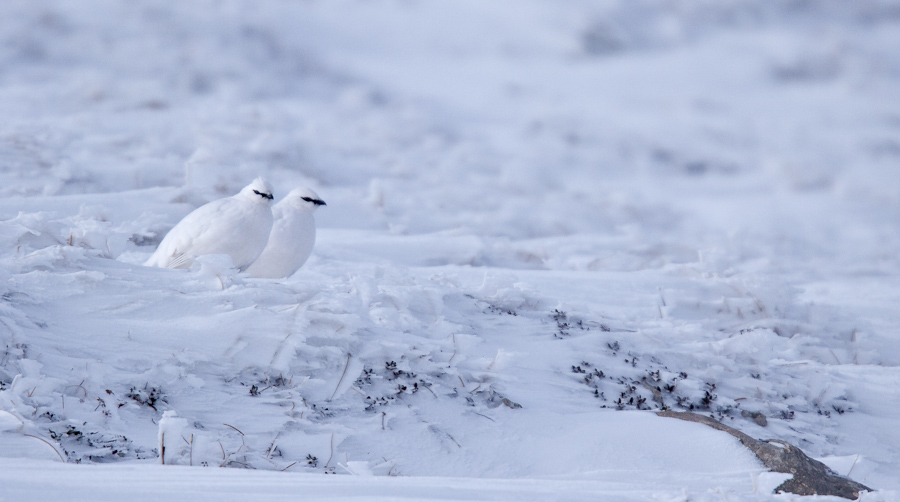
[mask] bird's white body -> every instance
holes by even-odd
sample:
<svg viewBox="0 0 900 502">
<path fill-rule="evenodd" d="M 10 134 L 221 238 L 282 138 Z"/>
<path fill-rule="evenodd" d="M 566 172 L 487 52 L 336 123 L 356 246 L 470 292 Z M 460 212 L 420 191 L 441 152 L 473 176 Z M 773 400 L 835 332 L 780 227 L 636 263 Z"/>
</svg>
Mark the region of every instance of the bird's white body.
<svg viewBox="0 0 900 502">
<path fill-rule="evenodd" d="M 256 260 L 265 248 L 273 224 L 272 203 L 272 187 L 262 178 L 258 178 L 236 195 L 207 203 L 189 214 L 170 230 L 145 265 L 167 268 L 190 268 L 196 256 L 212 254 L 228 254 L 236 268 L 244 269 Z"/>
<path fill-rule="evenodd" d="M 297 188 L 289 193 L 284 199 L 274 206 L 273 210 L 275 221 L 265 249 L 259 257 L 246 271 L 251 277 L 270 278 L 286 278 L 293 274 L 306 262 L 314 247 L 316 236 L 314 213 L 319 205 L 326 205 L 313 191 L 306 188 Z"/>
</svg>

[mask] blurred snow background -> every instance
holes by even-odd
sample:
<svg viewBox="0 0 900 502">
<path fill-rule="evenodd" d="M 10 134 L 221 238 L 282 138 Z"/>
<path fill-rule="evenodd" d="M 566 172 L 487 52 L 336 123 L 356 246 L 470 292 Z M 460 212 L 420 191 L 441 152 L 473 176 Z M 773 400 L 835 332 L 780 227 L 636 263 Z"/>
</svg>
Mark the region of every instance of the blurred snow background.
<svg viewBox="0 0 900 502">
<path fill-rule="evenodd" d="M 658 464 L 633 463 L 634 479 L 668 471 L 666 491 L 690 477 L 676 470 L 682 427 L 619 418 L 661 405 L 647 387 L 662 387 L 665 406 L 709 412 L 755 437 L 787 439 L 874 488 L 898 490 L 900 378 L 898 259 L 900 198 L 900 3 L 893 1 L 618 1 L 514 2 L 335 1 L 59 2 L 7 0 L 0 5 L 0 348 L 0 414 L 7 457 L 58 456 L 26 433 L 46 439 L 70 462 L 158 459 L 158 422 L 167 409 L 187 420 L 181 446 L 167 450 L 167 462 L 297 471 L 481 477 L 604 476 L 631 447 L 638 460 L 661 454 Z M 310 262 L 288 281 L 251 281 L 210 260 L 189 274 L 139 267 L 168 229 L 201 203 L 235 193 L 258 174 L 274 183 L 277 198 L 298 185 L 312 186 L 329 204 L 318 213 L 319 241 Z M 655 427 L 671 439 L 608 447 L 617 430 L 640 436 Z M 698 451 L 696 491 L 721 464 Z M 749 476 L 708 481 L 737 491 L 751 489 Z M 746 458 L 724 470 L 754 469 Z"/>
</svg>

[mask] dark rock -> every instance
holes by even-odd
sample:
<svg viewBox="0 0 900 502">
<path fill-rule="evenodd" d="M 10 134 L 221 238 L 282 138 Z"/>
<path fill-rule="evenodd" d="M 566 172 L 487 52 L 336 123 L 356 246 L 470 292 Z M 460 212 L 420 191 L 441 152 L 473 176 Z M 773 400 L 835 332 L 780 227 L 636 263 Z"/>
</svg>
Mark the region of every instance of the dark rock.
<svg viewBox="0 0 900 502">
<path fill-rule="evenodd" d="M 828 495 L 857 500 L 861 491 L 873 491 L 866 486 L 836 474 L 823 464 L 807 456 L 797 447 L 780 440 L 757 440 L 735 429 L 706 416 L 688 412 L 664 411 L 656 413 L 660 416 L 701 423 L 736 437 L 757 456 L 770 471 L 790 474 L 794 476 L 775 489 L 779 491 L 801 495 Z"/>
</svg>

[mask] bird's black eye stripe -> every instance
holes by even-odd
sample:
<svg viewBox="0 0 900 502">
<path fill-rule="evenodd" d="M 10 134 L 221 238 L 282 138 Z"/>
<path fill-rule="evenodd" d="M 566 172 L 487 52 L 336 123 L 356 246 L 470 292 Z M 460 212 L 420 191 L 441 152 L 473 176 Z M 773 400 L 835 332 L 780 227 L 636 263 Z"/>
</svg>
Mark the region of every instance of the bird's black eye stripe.
<svg viewBox="0 0 900 502">
<path fill-rule="evenodd" d="M 301 197 L 302 200 L 318 205 L 325 205 L 324 201 L 318 199 L 314 199 L 310 197 Z"/>
<path fill-rule="evenodd" d="M 273 195 L 268 193 L 264 193 L 254 189 L 253 192 L 258 195 L 264 198 L 271 200 L 273 199 Z"/>
</svg>

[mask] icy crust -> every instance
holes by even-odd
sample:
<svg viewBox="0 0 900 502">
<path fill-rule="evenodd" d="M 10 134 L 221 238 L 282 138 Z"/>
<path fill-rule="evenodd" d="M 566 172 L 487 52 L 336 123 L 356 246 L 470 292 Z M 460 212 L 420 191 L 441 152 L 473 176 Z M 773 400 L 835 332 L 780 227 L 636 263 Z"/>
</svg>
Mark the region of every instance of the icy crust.
<svg viewBox="0 0 900 502">
<path fill-rule="evenodd" d="M 188 272 L 161 271 L 112 260 L 89 242 L 117 241 L 134 229 L 98 231 L 105 239 L 87 232 L 67 243 L 55 243 L 67 228 L 95 228 L 76 218 L 62 221 L 47 214 L 24 214 L 4 223 L 4 246 L 19 253 L 4 259 L 3 354 L 0 360 L 0 401 L 3 411 L 21 420 L 22 430 L 49 441 L 68 462 L 158 458 L 163 414 L 178 412 L 180 440 L 168 437 L 165 463 L 336 472 L 348 462 L 363 462 L 378 474 L 433 474 L 479 476 L 547 475 L 548 463 L 512 459 L 542 454 L 538 444 L 498 464 L 485 450 L 500 431 L 546 425 L 567 414 L 622 410 L 682 409 L 709 414 L 755 436 L 770 436 L 793 442 L 818 455 L 834 453 L 840 440 L 839 421 L 858 407 L 837 362 L 827 359 L 852 358 L 853 344 L 802 335 L 804 320 L 770 312 L 770 301 L 790 311 L 791 300 L 729 280 L 696 281 L 673 269 L 661 275 L 559 272 L 548 285 L 546 273 L 451 266 L 414 268 L 324 260 L 288 281 L 252 280 L 214 262 L 205 262 Z M 641 284 L 624 297 L 615 292 L 636 279 Z"/>
</svg>

